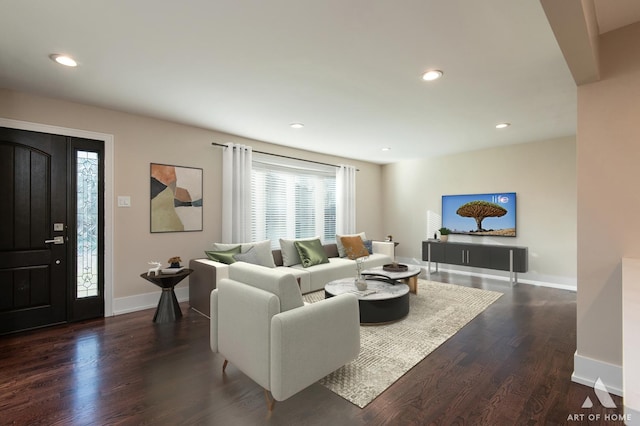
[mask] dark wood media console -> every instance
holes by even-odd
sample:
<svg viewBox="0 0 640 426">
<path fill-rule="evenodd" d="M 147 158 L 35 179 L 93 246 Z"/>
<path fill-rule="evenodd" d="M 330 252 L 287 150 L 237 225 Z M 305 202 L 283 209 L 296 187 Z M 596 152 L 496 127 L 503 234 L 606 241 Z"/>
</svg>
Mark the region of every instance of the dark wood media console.
<svg viewBox="0 0 640 426">
<path fill-rule="evenodd" d="M 427 277 L 430 281 L 431 266 L 431 262 L 500 270 L 509 271 L 511 284 L 517 283 L 517 272 L 527 272 L 528 268 L 528 250 L 526 247 L 464 243 L 446 242 L 441 242 L 434 240 L 422 241 L 422 260 L 428 262 L 427 273 Z"/>
</svg>

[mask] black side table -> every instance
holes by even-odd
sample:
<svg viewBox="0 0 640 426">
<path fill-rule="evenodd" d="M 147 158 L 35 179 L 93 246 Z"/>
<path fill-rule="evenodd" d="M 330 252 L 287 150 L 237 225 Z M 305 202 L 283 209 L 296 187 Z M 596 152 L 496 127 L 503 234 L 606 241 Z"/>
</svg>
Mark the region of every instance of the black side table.
<svg viewBox="0 0 640 426">
<path fill-rule="evenodd" d="M 182 317 L 182 313 L 174 291 L 174 287 L 194 271 L 186 268 L 179 272 L 174 274 L 168 274 L 148 275 L 148 273 L 144 273 L 139 276 L 162 288 L 162 292 L 153 321 L 156 323 L 162 323 L 173 322 Z"/>
</svg>

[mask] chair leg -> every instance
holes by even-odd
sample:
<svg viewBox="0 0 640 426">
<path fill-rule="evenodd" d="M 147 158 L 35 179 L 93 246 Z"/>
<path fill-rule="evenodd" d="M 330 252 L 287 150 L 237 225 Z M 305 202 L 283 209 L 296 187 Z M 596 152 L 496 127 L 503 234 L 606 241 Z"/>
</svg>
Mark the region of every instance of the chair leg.
<svg viewBox="0 0 640 426">
<path fill-rule="evenodd" d="M 269 391 L 265 389 L 263 389 L 264 391 L 267 404 L 267 407 L 270 412 L 273 410 L 275 403 L 275 399 L 274 399 Z M 222 370 L 224 374 L 228 364 L 228 360 L 225 359 L 223 363 Z"/>
<path fill-rule="evenodd" d="M 274 406 L 275 404 L 275 400 L 272 396 L 270 392 L 268 390 L 264 389 L 265 396 L 267 403 L 267 407 L 270 412 L 273 411 Z"/>
</svg>

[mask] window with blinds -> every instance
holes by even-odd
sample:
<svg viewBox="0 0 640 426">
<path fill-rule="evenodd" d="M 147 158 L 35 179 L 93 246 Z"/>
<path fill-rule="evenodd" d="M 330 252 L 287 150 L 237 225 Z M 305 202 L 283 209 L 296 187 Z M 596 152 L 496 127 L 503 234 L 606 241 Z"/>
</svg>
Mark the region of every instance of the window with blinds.
<svg viewBox="0 0 640 426">
<path fill-rule="evenodd" d="M 303 161 L 277 157 L 254 153 L 252 164 L 252 213 L 251 222 L 252 241 L 270 240 L 274 248 L 279 247 L 279 238 L 293 239 L 319 236 L 324 243 L 335 241 L 336 225 L 336 190 L 335 167 L 320 165 Z"/>
</svg>

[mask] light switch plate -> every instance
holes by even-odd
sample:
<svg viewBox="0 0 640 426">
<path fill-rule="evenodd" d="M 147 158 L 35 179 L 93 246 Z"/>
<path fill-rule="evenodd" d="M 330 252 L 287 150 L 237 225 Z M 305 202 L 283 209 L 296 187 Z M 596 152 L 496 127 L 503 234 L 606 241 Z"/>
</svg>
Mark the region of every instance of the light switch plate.
<svg viewBox="0 0 640 426">
<path fill-rule="evenodd" d="M 131 207 L 131 201 L 130 196 L 118 196 L 117 199 L 118 207 Z"/>
</svg>

